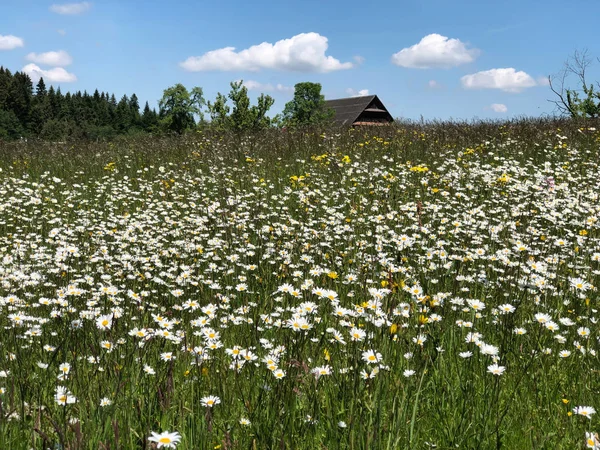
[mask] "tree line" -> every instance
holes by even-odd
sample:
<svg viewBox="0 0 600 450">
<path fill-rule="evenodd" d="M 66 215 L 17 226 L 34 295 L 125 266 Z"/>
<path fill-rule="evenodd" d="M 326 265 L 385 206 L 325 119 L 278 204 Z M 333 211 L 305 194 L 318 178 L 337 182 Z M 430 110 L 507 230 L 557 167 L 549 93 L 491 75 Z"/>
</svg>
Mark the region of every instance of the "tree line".
<svg viewBox="0 0 600 450">
<path fill-rule="evenodd" d="M 268 95 L 260 94 L 255 105 L 251 104 L 247 89 L 242 81 L 232 82 L 230 92 L 226 95 L 218 93 L 214 101 L 206 101 L 201 88 L 195 87 L 189 91 L 184 85 L 178 84 L 165 89 L 159 103 L 159 109 L 150 108 L 147 101 L 142 111 L 136 94 L 124 95 L 118 102 L 114 94 L 95 90 L 93 94 L 86 92 L 62 93 L 60 88 L 47 87 L 42 77 L 35 86 L 27 73 L 14 72 L 0 66 L 0 139 L 35 138 L 52 141 L 59 141 L 67 139 L 108 139 L 121 135 L 172 133 L 180 134 L 201 127 L 211 127 L 218 130 L 240 132 L 254 132 L 270 127 L 323 125 L 333 117 L 333 112 L 324 107 L 325 103 L 320 84 L 307 82 L 296 84 L 293 99 L 285 105 L 283 112 L 271 118 L 267 115 L 275 100 Z"/>
<path fill-rule="evenodd" d="M 51 85 L 48 89 L 42 77 L 34 88 L 31 79 L 27 74 L 20 72 L 11 73 L 10 70 L 0 67 L 0 138 L 16 139 L 31 137 L 55 141 L 67 138 L 76 139 L 85 139 L 109 138 L 118 135 L 145 132 L 152 132 L 158 129 L 159 123 L 158 113 L 146 103 L 141 113 L 137 95 L 124 96 L 117 102 L 115 95 L 95 90 L 93 94 L 77 92 L 63 94 L 60 88 L 55 89 Z"/>
</svg>

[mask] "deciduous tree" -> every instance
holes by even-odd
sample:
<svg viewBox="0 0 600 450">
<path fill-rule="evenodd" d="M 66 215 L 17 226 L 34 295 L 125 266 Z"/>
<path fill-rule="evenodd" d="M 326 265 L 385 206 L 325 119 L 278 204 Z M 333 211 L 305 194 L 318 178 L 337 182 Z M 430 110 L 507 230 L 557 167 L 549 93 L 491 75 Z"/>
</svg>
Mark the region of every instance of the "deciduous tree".
<svg viewBox="0 0 600 450">
<path fill-rule="evenodd" d="M 557 75 L 548 77 L 550 88 L 558 99 L 550 101 L 556 105 L 559 114 L 568 115 L 574 118 L 593 118 L 600 117 L 600 90 L 595 90 L 595 86 L 587 78 L 587 70 L 592 64 L 592 60 L 589 56 L 587 50 L 582 51 L 575 51 L 573 55 L 566 61 L 563 70 Z M 574 77 L 578 80 L 579 88 L 574 89 L 567 86 L 570 77 Z M 600 89 L 600 83 L 596 84 Z"/>
<path fill-rule="evenodd" d="M 333 110 L 326 108 L 324 97 L 321 93 L 321 87 L 320 83 L 302 82 L 295 85 L 294 98 L 286 104 L 283 113 L 283 123 L 288 126 L 309 126 L 325 124 L 332 119 L 334 114 Z"/>
</svg>

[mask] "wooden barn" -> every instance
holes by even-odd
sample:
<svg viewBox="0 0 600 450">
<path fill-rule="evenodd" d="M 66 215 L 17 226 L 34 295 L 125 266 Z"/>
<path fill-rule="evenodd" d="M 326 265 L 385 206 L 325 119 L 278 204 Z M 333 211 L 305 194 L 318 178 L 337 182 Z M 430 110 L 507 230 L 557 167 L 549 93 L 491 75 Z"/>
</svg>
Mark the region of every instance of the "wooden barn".
<svg viewBox="0 0 600 450">
<path fill-rule="evenodd" d="M 334 121 L 337 126 L 343 126 L 382 125 L 392 123 L 394 119 L 383 104 L 376 95 L 365 96 L 328 100 L 325 103 L 326 108 L 332 108 L 335 112 Z"/>
</svg>

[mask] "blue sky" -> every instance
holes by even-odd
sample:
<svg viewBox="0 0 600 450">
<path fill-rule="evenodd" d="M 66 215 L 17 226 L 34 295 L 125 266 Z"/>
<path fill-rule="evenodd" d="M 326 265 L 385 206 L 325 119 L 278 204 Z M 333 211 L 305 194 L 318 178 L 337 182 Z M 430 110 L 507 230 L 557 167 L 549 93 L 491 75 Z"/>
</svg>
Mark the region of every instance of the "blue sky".
<svg viewBox="0 0 600 450">
<path fill-rule="evenodd" d="M 141 101 L 156 106 L 165 88 L 176 83 L 203 87 L 206 98 L 212 101 L 218 92 L 228 93 L 230 81 L 244 79 L 254 97 L 264 91 L 275 98 L 273 113 L 279 112 L 291 98 L 294 84 L 303 81 L 321 82 L 326 98 L 339 98 L 362 93 L 377 94 L 395 117 L 438 119 L 504 118 L 518 116 L 536 116 L 553 112 L 552 94 L 543 79 L 561 69 L 565 60 L 574 50 L 587 48 L 594 59 L 600 55 L 600 43 L 597 32 L 600 3 L 596 0 L 550 0 L 458 1 L 436 0 L 367 2 L 328 0 L 280 1 L 102 0 L 74 3 L 33 0 L 2 0 L 0 7 L 0 64 L 14 71 L 25 70 L 35 79 L 43 74 L 46 83 L 61 87 L 62 91 L 95 90 L 114 92 L 117 97 L 135 92 Z M 595 62 L 589 73 L 591 80 L 600 80 L 600 62 Z"/>
</svg>

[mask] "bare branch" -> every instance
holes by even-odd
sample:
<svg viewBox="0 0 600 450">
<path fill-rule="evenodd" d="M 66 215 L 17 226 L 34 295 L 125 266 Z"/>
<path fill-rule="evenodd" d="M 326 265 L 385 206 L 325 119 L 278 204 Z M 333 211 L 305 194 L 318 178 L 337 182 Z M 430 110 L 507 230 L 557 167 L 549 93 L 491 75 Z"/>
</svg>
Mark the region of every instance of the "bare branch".
<svg viewBox="0 0 600 450">
<path fill-rule="evenodd" d="M 587 75 L 587 69 L 593 62 L 588 53 L 587 49 L 579 51 L 577 50 L 565 61 L 563 69 L 556 75 L 548 77 L 549 85 L 551 90 L 556 96 L 557 100 L 548 100 L 556 105 L 558 112 L 563 115 L 571 115 L 571 117 L 589 116 L 594 117 L 597 113 L 590 106 L 590 97 L 597 96 L 592 92 L 594 84 L 588 86 Z M 572 89 L 567 86 L 567 81 L 570 76 L 575 76 L 578 80 L 578 85 L 576 89 Z M 600 83 L 598 85 L 600 89 Z"/>
<path fill-rule="evenodd" d="M 556 105 L 558 112 L 562 115 L 566 115 L 568 114 L 572 116 L 576 114 L 571 107 L 567 101 L 566 96 L 565 81 L 569 72 L 565 67 L 559 74 L 552 76 L 548 76 L 549 87 L 552 91 L 558 98 L 558 100 L 547 100 Z M 554 80 L 558 81 L 556 88 Z"/>
</svg>

